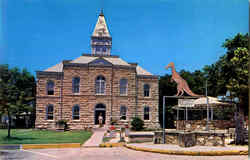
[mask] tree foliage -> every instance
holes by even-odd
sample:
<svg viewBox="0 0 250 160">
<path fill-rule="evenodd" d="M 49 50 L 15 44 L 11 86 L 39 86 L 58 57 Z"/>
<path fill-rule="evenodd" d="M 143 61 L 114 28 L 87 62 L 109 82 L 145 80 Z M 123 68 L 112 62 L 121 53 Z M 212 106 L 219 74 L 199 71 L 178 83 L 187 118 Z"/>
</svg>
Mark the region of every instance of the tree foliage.
<svg viewBox="0 0 250 160">
<path fill-rule="evenodd" d="M 14 68 L 10 69 L 7 65 L 0 65 L 0 115 L 3 114 L 9 115 L 8 116 L 9 121 L 8 126 L 8 137 L 10 137 L 10 129 L 12 117 L 14 117 L 19 114 L 24 113 L 32 112 L 34 108 L 33 106 L 32 108 L 32 103 L 34 103 L 35 97 L 35 78 L 25 69 L 21 70 L 20 72 L 18 68 Z"/>
<path fill-rule="evenodd" d="M 144 129 L 144 121 L 138 117 L 133 117 L 132 121 L 131 122 L 131 127 L 132 125 L 131 129 L 135 131 L 140 131 Z"/>
</svg>

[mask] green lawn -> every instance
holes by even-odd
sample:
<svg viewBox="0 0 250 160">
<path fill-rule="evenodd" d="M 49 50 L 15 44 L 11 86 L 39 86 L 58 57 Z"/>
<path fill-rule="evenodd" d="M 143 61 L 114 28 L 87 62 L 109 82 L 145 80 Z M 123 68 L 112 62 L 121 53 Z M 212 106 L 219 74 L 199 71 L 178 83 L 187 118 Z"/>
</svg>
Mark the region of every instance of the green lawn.
<svg viewBox="0 0 250 160">
<path fill-rule="evenodd" d="M 87 131 L 68 131 L 64 132 L 50 131 L 46 131 L 27 129 L 12 129 L 11 132 L 11 137 L 9 140 L 7 137 L 7 129 L 0 129 L 0 144 L 46 144 L 65 143 L 79 143 L 83 144 L 85 141 L 91 137 L 92 133 Z"/>
</svg>

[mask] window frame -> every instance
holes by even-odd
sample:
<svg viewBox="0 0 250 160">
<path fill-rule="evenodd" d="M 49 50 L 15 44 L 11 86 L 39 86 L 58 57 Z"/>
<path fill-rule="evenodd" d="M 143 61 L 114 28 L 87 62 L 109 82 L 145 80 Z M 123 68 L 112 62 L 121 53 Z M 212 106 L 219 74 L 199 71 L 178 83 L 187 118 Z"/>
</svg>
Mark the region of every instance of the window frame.
<svg viewBox="0 0 250 160">
<path fill-rule="evenodd" d="M 150 107 L 148 106 L 144 106 L 143 111 L 143 119 L 147 121 L 151 120 L 150 119 Z M 148 116 L 148 118 L 145 118 L 145 116 Z M 148 109 L 148 111 L 145 110 Z M 146 113 L 147 113 L 147 114 L 146 115 Z"/>
<path fill-rule="evenodd" d="M 77 94 L 80 93 L 80 77 L 74 77 L 72 78 L 72 93 Z M 74 80 L 79 79 L 78 83 L 76 83 L 76 81 Z M 78 88 L 76 89 L 76 87 Z M 76 91 L 77 90 L 77 91 Z"/>
<path fill-rule="evenodd" d="M 125 121 L 127 120 L 127 107 L 125 105 L 121 105 L 123 106 L 120 106 L 120 120 Z M 124 109 L 124 110 L 123 111 L 123 109 Z M 124 113 L 126 114 L 123 114 Z M 126 118 L 123 118 L 124 117 Z"/>
<path fill-rule="evenodd" d="M 128 79 L 124 78 L 123 78 L 121 79 L 120 80 L 120 88 L 119 86 L 120 91 L 120 95 L 125 96 L 123 95 L 128 95 Z M 125 80 L 126 82 L 126 86 L 122 86 L 122 81 Z M 125 89 L 125 93 L 122 93 L 122 89 Z"/>
<path fill-rule="evenodd" d="M 144 84 L 143 87 L 143 93 L 144 97 L 150 97 L 150 85 L 148 84 Z M 148 86 L 148 88 L 145 87 Z"/>
<path fill-rule="evenodd" d="M 100 75 L 96 77 L 95 82 L 95 94 L 98 95 L 105 95 L 106 91 L 106 78 L 104 76 Z M 103 93 L 102 91 L 103 88 Z M 97 87 L 98 85 L 98 89 Z"/>
<path fill-rule="evenodd" d="M 47 105 L 46 110 L 46 120 L 54 120 L 54 106 L 52 104 L 48 104 L 50 105 Z M 49 111 L 49 110 L 52 106 L 52 111 Z M 51 117 L 53 118 L 49 118 L 49 116 Z"/>
<path fill-rule="evenodd" d="M 48 80 L 46 84 L 46 94 L 50 96 L 50 95 L 54 95 L 55 93 L 55 85 L 54 81 L 50 80 Z M 52 84 L 52 87 L 49 85 Z M 53 93 L 50 93 L 51 92 Z"/>
<path fill-rule="evenodd" d="M 78 105 L 74 105 L 72 108 L 72 120 L 80 120 L 80 106 Z M 75 108 L 78 108 L 78 114 L 76 114 L 77 112 L 76 113 Z M 74 117 L 79 117 L 77 118 Z"/>
</svg>

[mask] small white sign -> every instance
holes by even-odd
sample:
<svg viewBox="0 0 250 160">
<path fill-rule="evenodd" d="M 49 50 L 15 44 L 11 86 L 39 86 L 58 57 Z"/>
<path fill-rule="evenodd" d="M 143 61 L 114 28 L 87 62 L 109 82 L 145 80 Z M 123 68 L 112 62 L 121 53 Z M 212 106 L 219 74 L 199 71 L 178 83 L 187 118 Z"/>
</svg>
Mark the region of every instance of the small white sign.
<svg viewBox="0 0 250 160">
<path fill-rule="evenodd" d="M 178 107 L 193 107 L 194 105 L 194 100 L 196 99 L 178 99 Z"/>
</svg>

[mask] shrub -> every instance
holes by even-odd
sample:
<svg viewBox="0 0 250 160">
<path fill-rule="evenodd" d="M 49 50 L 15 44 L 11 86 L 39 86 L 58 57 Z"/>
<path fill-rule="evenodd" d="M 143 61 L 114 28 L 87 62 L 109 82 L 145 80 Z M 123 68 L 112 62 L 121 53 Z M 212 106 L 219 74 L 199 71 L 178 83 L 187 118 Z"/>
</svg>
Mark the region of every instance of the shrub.
<svg viewBox="0 0 250 160">
<path fill-rule="evenodd" d="M 64 130 L 67 130 L 68 129 L 67 120 L 60 119 L 62 120 L 58 120 L 56 123 L 57 126 L 60 127 L 64 127 Z"/>
<path fill-rule="evenodd" d="M 131 124 L 132 128 L 131 129 L 136 131 L 140 131 L 144 129 L 144 121 L 142 120 L 138 117 L 134 117 L 132 120 Z"/>
</svg>

